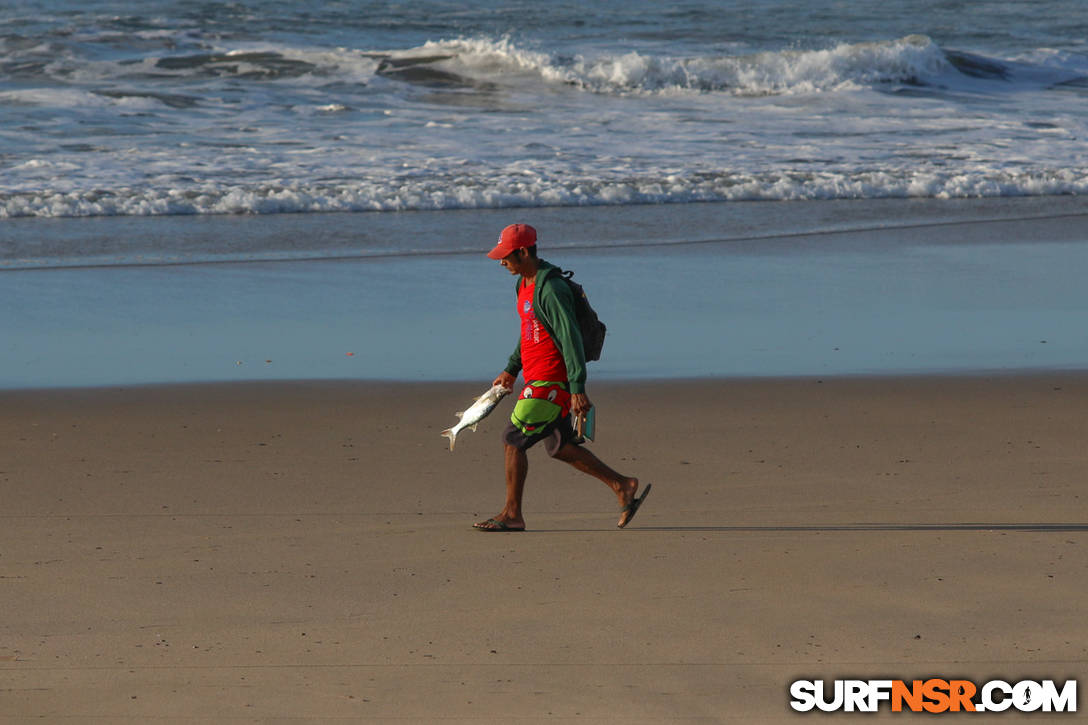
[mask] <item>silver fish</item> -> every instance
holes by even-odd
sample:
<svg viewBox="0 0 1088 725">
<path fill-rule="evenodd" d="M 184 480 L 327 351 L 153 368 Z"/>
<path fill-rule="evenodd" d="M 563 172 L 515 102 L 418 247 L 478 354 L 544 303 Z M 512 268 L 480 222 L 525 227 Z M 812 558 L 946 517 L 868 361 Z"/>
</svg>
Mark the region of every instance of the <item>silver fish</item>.
<svg viewBox="0 0 1088 725">
<path fill-rule="evenodd" d="M 449 448 L 453 451 L 457 434 L 465 428 L 470 428 L 475 431 L 478 423 L 491 413 L 501 399 L 511 392 L 510 388 L 495 385 L 475 400 L 467 410 L 455 413 L 460 419 L 457 424 L 440 434 L 450 439 Z"/>
</svg>

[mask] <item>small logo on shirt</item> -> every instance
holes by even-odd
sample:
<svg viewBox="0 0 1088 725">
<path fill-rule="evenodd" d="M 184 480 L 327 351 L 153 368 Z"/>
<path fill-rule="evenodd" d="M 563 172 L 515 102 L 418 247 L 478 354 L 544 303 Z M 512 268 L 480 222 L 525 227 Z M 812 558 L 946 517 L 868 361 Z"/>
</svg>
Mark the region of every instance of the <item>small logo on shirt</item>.
<svg viewBox="0 0 1088 725">
<path fill-rule="evenodd" d="M 523 311 L 526 313 L 530 312 L 532 308 L 532 304 L 530 300 L 526 300 L 524 303 L 523 307 Z"/>
</svg>

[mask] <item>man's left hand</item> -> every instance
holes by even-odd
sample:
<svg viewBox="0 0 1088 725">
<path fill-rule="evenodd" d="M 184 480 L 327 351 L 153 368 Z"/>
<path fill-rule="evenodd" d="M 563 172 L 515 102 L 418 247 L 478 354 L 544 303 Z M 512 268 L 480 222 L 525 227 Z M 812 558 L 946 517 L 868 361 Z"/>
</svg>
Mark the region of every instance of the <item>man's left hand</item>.
<svg viewBox="0 0 1088 725">
<path fill-rule="evenodd" d="M 571 412 L 574 416 L 587 414 L 593 406 L 593 404 L 585 393 L 576 393 L 571 395 Z"/>
</svg>

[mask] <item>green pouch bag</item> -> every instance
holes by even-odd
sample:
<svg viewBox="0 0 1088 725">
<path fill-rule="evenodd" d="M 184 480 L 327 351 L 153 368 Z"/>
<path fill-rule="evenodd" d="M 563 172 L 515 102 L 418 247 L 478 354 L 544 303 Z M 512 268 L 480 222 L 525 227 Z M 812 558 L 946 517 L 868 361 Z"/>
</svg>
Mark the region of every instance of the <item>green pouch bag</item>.
<svg viewBox="0 0 1088 725">
<path fill-rule="evenodd" d="M 526 385 L 515 404 L 510 421 L 527 436 L 533 435 L 568 412 L 570 396 L 566 384 L 543 381 L 534 381 Z"/>
</svg>

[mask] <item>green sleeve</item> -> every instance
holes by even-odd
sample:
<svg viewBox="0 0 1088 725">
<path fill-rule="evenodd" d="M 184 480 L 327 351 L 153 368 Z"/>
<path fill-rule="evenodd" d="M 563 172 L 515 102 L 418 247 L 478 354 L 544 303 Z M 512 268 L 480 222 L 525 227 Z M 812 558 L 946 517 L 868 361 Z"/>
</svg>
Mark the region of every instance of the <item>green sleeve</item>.
<svg viewBox="0 0 1088 725">
<path fill-rule="evenodd" d="M 586 367 L 583 343 L 574 308 L 573 292 L 561 277 L 550 276 L 547 281 L 547 293 L 540 296 L 540 301 L 546 321 L 563 357 L 567 370 L 570 392 L 573 394 L 585 392 L 586 374 Z"/>
<path fill-rule="evenodd" d="M 515 378 L 522 369 L 521 354 L 521 343 L 520 338 L 513 352 L 509 358 L 505 371 L 515 376 Z"/>
</svg>

